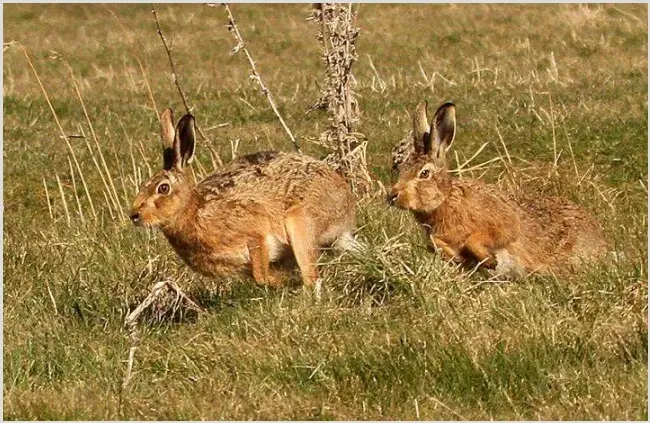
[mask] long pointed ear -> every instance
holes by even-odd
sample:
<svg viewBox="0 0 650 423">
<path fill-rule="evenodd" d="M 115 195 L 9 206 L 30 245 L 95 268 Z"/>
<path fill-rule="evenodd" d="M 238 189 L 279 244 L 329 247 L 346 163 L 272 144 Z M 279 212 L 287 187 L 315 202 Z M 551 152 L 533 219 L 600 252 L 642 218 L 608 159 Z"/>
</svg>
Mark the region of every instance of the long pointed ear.
<svg viewBox="0 0 650 423">
<path fill-rule="evenodd" d="M 175 158 L 174 148 L 173 144 L 174 144 L 175 133 L 173 121 L 173 113 L 172 109 L 168 108 L 163 111 L 160 117 L 161 131 L 161 138 L 163 149 L 163 167 L 165 170 L 169 170 L 173 167 Z"/>
<path fill-rule="evenodd" d="M 427 154 L 430 148 L 429 133 L 430 128 L 429 128 L 427 116 L 427 101 L 425 100 L 418 104 L 413 115 L 413 139 L 415 152 L 419 154 Z"/>
<path fill-rule="evenodd" d="M 444 160 L 446 151 L 450 148 L 454 140 L 456 131 L 456 126 L 455 105 L 450 102 L 446 102 L 437 109 L 432 121 L 430 131 L 431 135 L 430 140 L 430 155 L 435 159 Z"/>
<path fill-rule="evenodd" d="M 174 148 L 175 160 L 174 165 L 177 169 L 181 169 L 191 162 L 194 156 L 195 146 L 195 126 L 194 117 L 190 114 L 185 114 L 179 121 L 176 128 L 176 134 L 174 140 Z"/>
</svg>

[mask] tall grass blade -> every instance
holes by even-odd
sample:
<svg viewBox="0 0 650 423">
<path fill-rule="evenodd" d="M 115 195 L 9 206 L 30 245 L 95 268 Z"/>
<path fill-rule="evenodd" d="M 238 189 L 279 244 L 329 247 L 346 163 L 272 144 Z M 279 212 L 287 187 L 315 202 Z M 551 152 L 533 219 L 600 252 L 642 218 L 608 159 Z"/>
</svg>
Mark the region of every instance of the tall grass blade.
<svg viewBox="0 0 650 423">
<path fill-rule="evenodd" d="M 22 44 L 19 44 L 38 83 L 45 98 L 62 137 L 64 140 L 73 158 L 77 171 L 80 176 L 90 207 L 94 217 L 97 216 L 92 199 L 91 195 L 82 172 L 75 153 L 68 139 L 68 137 L 63 129 L 56 113 L 45 88 L 35 68 L 27 51 Z"/>
<path fill-rule="evenodd" d="M 60 179 L 58 175 L 59 174 L 55 174 L 59 191 L 64 209 L 64 210 L 66 217 L 67 226 L 70 227 L 71 225 L 71 219 L 70 214 L 68 208 L 67 202 L 63 189 Z"/>
</svg>

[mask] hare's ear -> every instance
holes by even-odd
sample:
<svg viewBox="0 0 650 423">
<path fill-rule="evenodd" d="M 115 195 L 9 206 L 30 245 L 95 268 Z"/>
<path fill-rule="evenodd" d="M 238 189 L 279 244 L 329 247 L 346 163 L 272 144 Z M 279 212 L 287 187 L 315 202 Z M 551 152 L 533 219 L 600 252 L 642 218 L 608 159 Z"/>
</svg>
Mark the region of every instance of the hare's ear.
<svg viewBox="0 0 650 423">
<path fill-rule="evenodd" d="M 425 100 L 418 104 L 413 115 L 413 139 L 415 152 L 418 154 L 427 154 L 430 147 L 430 136 L 427 115 L 427 101 Z"/>
<path fill-rule="evenodd" d="M 446 102 L 437 109 L 433 118 L 430 130 L 430 154 L 434 159 L 443 160 L 446 152 L 450 147 L 454 140 L 456 129 L 455 105 L 450 102 Z"/>
<path fill-rule="evenodd" d="M 175 133 L 173 121 L 173 111 L 169 108 L 164 110 L 160 117 L 161 129 L 161 138 L 163 149 L 163 168 L 166 170 L 170 170 L 174 165 L 175 158 L 174 147 L 174 143 Z"/>
<path fill-rule="evenodd" d="M 176 128 L 176 132 L 174 140 L 174 151 L 175 157 L 174 166 L 180 170 L 189 163 L 191 162 L 194 156 L 195 146 L 195 126 L 194 117 L 190 114 L 185 114 L 179 121 Z"/>
</svg>

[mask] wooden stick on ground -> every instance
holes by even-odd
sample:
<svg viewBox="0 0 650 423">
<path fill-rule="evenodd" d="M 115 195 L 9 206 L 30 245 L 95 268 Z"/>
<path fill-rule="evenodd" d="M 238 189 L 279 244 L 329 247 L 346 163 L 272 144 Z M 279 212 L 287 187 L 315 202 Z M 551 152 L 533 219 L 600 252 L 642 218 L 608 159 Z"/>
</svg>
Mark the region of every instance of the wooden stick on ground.
<svg viewBox="0 0 650 423">
<path fill-rule="evenodd" d="M 188 297 L 180 288 L 174 280 L 169 279 L 158 282 L 154 285 L 149 294 L 125 319 L 124 324 L 129 330 L 129 334 L 132 344 L 129 350 L 127 369 L 122 386 L 122 390 L 128 386 L 132 376 L 132 372 L 135 353 L 138 347 L 139 339 L 136 323 L 138 318 L 158 297 L 163 292 L 164 288 L 174 291 L 177 295 L 188 303 L 189 307 L 200 313 L 206 313 L 203 309 Z"/>
</svg>

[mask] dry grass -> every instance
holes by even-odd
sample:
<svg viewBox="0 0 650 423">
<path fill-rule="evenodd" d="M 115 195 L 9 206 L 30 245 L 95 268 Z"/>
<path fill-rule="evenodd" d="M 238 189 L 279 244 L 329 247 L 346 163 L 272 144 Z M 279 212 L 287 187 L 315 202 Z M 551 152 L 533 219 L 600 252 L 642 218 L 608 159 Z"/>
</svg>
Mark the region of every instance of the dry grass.
<svg viewBox="0 0 650 423">
<path fill-rule="evenodd" d="M 391 148 L 409 131 L 411 108 L 423 97 L 434 103 L 452 99 L 458 106 L 459 133 L 454 148 L 459 177 L 477 177 L 526 190 L 565 195 L 597 214 L 620 256 L 565 280 L 538 277 L 516 283 L 493 280 L 481 272 L 462 271 L 427 252 L 417 227 L 409 215 L 386 207 L 380 190 L 358 201 L 359 235 L 369 247 L 361 254 L 323 256 L 324 292 L 319 304 L 296 283 L 282 290 L 268 290 L 240 280 L 205 279 L 185 270 L 160 233 L 135 230 L 123 217 L 140 182 L 160 166 L 156 108 L 183 107 L 148 5 L 13 5 L 4 7 L 4 214 L 3 253 L 4 419 L 647 419 L 647 5 L 359 5 L 360 32 L 354 73 L 370 169 L 381 185 L 390 185 Z M 249 65 L 230 53 L 233 43 L 225 10 L 201 5 L 159 5 L 157 13 L 185 91 L 208 141 L 199 146 L 193 169 L 198 179 L 218 165 L 218 158 L 271 147 L 290 151 L 291 143 L 264 96 L 248 79 Z M 242 33 L 287 125 L 302 137 L 316 137 L 329 126 L 325 112 L 304 113 L 320 95 L 321 53 L 306 5 L 259 5 L 231 5 Z M 184 292 L 208 313 L 200 315 L 169 294 L 158 299 L 139 320 L 140 337 L 130 381 L 124 386 L 130 340 L 122 322 L 158 281 L 179 278 Z M 310 143 L 300 145 L 311 155 L 327 152 Z M 33 71 L 20 47 L 24 45 L 33 65 Z M 51 110 L 36 75 L 51 102 Z"/>
</svg>

